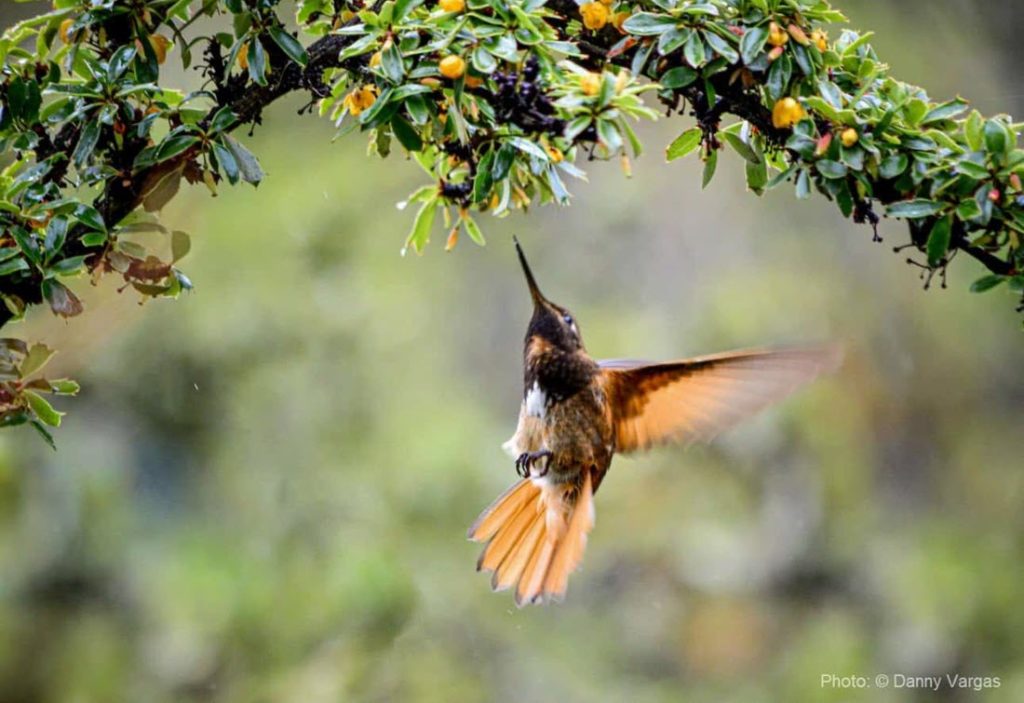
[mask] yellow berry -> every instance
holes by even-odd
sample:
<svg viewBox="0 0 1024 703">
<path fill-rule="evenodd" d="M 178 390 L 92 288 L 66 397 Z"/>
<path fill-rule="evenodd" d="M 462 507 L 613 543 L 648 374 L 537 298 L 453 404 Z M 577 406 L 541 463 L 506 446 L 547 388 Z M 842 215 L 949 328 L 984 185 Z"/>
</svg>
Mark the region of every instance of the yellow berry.
<svg viewBox="0 0 1024 703">
<path fill-rule="evenodd" d="M 840 138 L 843 146 L 848 148 L 853 146 L 859 141 L 859 135 L 856 129 L 851 127 L 846 129 L 841 133 Z"/>
<path fill-rule="evenodd" d="M 240 69 L 244 70 L 248 70 L 248 50 L 249 46 L 248 43 L 244 43 L 240 49 L 237 55 L 237 62 Z"/>
<path fill-rule="evenodd" d="M 614 13 L 609 20 L 613 27 L 623 33 L 626 33 L 623 29 L 623 24 L 632 14 L 628 11 L 622 11 Z"/>
<path fill-rule="evenodd" d="M 158 64 L 163 64 L 166 59 L 167 53 L 172 41 L 161 35 L 155 34 L 147 37 L 149 44 L 152 49 Z M 140 40 L 136 39 L 136 47 L 139 53 L 144 57 L 145 55 L 144 48 Z"/>
<path fill-rule="evenodd" d="M 773 21 L 769 26 L 769 35 L 768 42 L 774 46 L 782 46 L 789 41 L 789 34 L 777 23 Z"/>
<path fill-rule="evenodd" d="M 589 72 L 580 78 L 581 89 L 585 95 L 592 96 L 597 95 L 600 90 L 602 83 L 602 75 L 595 73 Z"/>
<path fill-rule="evenodd" d="M 806 114 L 802 106 L 794 99 L 790 97 L 786 97 L 776 102 L 772 111 L 772 122 L 774 127 L 781 129 L 791 127 L 802 119 Z"/>
<path fill-rule="evenodd" d="M 72 40 L 70 32 L 71 28 L 74 23 L 74 19 L 68 18 L 61 22 L 58 33 L 64 44 L 70 44 Z"/>
<path fill-rule="evenodd" d="M 439 69 L 442 76 L 451 80 L 455 80 L 459 78 L 464 74 L 466 65 L 464 60 L 460 57 L 455 55 L 450 55 L 443 58 L 439 64 Z"/>
<path fill-rule="evenodd" d="M 589 2 L 580 6 L 580 11 L 584 25 L 587 29 L 595 31 L 602 29 L 607 24 L 610 14 L 608 7 L 604 4 L 600 2 Z"/>
<path fill-rule="evenodd" d="M 827 51 L 828 44 L 827 40 L 829 35 L 824 31 L 819 29 L 813 31 L 811 35 L 811 40 L 821 52 Z"/>
<path fill-rule="evenodd" d="M 463 11 L 465 7 L 465 0 L 439 0 L 438 7 L 447 13 L 458 13 Z"/>
</svg>

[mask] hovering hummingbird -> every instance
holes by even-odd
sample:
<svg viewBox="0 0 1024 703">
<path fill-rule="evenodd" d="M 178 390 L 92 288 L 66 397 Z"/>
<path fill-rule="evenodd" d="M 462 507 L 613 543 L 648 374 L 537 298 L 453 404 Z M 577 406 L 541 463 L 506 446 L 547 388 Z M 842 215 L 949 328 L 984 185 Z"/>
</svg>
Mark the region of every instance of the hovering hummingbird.
<svg viewBox="0 0 1024 703">
<path fill-rule="evenodd" d="M 515 587 L 515 600 L 518 606 L 563 598 L 570 573 L 580 564 L 594 519 L 593 496 L 605 476 L 616 453 L 630 453 L 668 442 L 706 441 L 839 364 L 840 352 L 836 346 L 737 351 L 662 363 L 620 360 L 596 361 L 587 354 L 575 317 L 566 309 L 546 299 L 538 287 L 518 240 L 514 240 L 534 305 L 524 344 L 524 391 L 515 435 L 502 446 L 514 459 L 519 480 L 484 511 L 468 531 L 470 540 L 486 543 L 476 569 L 491 572 L 494 591 Z"/>
</svg>

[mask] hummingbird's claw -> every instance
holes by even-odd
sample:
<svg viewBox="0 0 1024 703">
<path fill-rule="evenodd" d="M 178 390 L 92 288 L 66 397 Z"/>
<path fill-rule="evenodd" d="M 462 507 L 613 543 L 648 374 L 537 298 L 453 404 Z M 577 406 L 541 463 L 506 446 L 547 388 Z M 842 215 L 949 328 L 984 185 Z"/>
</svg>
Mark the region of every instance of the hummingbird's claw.
<svg viewBox="0 0 1024 703">
<path fill-rule="evenodd" d="M 550 458 L 553 456 L 551 450 L 543 450 L 534 452 L 525 452 L 519 455 L 515 462 L 516 472 L 520 477 L 525 478 L 534 477 L 538 478 L 547 475 L 549 470 Z M 536 474 L 532 471 L 533 467 L 541 459 L 548 459 L 539 470 Z"/>
</svg>

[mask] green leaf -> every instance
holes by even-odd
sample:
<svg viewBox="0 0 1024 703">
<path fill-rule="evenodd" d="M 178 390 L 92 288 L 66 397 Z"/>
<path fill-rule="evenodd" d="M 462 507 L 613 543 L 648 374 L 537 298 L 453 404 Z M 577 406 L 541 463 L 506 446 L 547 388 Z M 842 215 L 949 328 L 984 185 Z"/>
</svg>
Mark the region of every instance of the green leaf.
<svg viewBox="0 0 1024 703">
<path fill-rule="evenodd" d="M 480 246 L 484 246 L 486 242 L 481 230 L 475 221 L 468 215 L 461 218 L 461 222 L 467 233 L 476 244 Z"/>
<path fill-rule="evenodd" d="M 981 207 L 973 197 L 962 200 L 957 207 L 956 212 L 958 218 L 965 221 L 969 221 L 982 216 L 983 212 Z"/>
<path fill-rule="evenodd" d="M 72 159 L 76 166 L 81 167 L 85 164 L 93 152 L 98 142 L 101 131 L 101 125 L 97 119 L 93 119 L 86 123 L 82 130 L 79 140 L 73 154 Z"/>
<path fill-rule="evenodd" d="M 21 378 L 27 378 L 44 367 L 54 355 L 55 351 L 44 344 L 40 343 L 35 343 L 29 349 L 19 367 L 19 373 Z"/>
<path fill-rule="evenodd" d="M 76 381 L 65 378 L 50 381 L 51 388 L 54 393 L 61 395 L 75 395 L 81 390 L 79 385 Z"/>
<path fill-rule="evenodd" d="M 1007 277 L 996 274 L 989 274 L 973 282 L 969 290 L 974 293 L 981 293 L 989 290 L 999 285 L 1005 281 Z"/>
<path fill-rule="evenodd" d="M 433 224 L 438 203 L 436 194 L 422 204 L 416 216 L 405 246 L 403 253 L 411 246 L 417 254 L 421 253 L 429 241 L 430 234 Z"/>
<path fill-rule="evenodd" d="M 757 162 L 753 162 L 747 161 L 745 170 L 746 174 L 746 180 L 748 188 L 757 195 L 763 195 L 768 178 L 767 165 L 763 155 L 761 155 Z"/>
<path fill-rule="evenodd" d="M 973 179 L 978 180 L 985 180 L 991 178 L 991 174 L 986 166 L 971 161 L 966 159 L 963 159 L 956 163 L 956 171 Z"/>
<path fill-rule="evenodd" d="M 927 241 L 926 252 L 929 265 L 934 267 L 940 264 L 944 258 L 948 249 L 951 237 L 952 220 L 952 216 L 948 215 L 947 216 L 937 219 L 931 230 Z"/>
<path fill-rule="evenodd" d="M 986 149 L 990 154 L 1002 156 L 1009 152 L 1013 145 L 1007 127 L 1001 122 L 995 119 L 989 119 L 984 123 L 983 133 Z"/>
<path fill-rule="evenodd" d="M 242 179 L 247 182 L 255 185 L 262 181 L 264 175 L 258 161 L 254 155 L 243 146 L 240 142 L 229 135 L 224 134 L 223 138 L 235 161 L 240 171 Z"/>
<path fill-rule="evenodd" d="M 736 63 L 739 59 L 739 53 L 726 39 L 711 31 L 705 31 L 704 34 L 705 39 L 712 50 L 731 64 Z"/>
<path fill-rule="evenodd" d="M 640 12 L 632 15 L 623 23 L 623 29 L 631 34 L 639 36 L 651 36 L 661 34 L 676 26 L 677 20 L 669 16 L 644 12 Z"/>
<path fill-rule="evenodd" d="M 266 53 L 264 48 L 258 38 L 252 37 L 249 43 L 248 56 L 248 72 L 251 79 L 256 83 L 262 86 L 267 86 L 266 71 Z"/>
<path fill-rule="evenodd" d="M 964 124 L 965 137 L 969 146 L 972 151 L 980 151 L 984 145 L 984 137 L 983 133 L 984 121 L 980 113 L 976 110 L 973 110 Z"/>
<path fill-rule="evenodd" d="M 185 257 L 189 252 L 191 248 L 191 238 L 186 232 L 179 230 L 172 231 L 171 240 L 172 263 L 175 263 Z"/>
<path fill-rule="evenodd" d="M 402 117 L 396 114 L 392 119 L 391 123 L 392 131 L 399 142 L 406 150 L 411 152 L 420 151 L 423 147 L 423 143 L 421 137 L 412 125 Z"/>
<path fill-rule="evenodd" d="M 664 87 L 670 89 L 681 89 L 695 82 L 699 76 L 699 73 L 691 68 L 684 66 L 680 66 L 668 70 L 660 78 L 659 83 Z"/>
<path fill-rule="evenodd" d="M 55 410 L 45 398 L 33 391 L 25 390 L 23 392 L 29 406 L 38 419 L 49 426 L 59 427 L 61 423 L 61 417 L 65 414 Z"/>
<path fill-rule="evenodd" d="M 926 217 L 940 213 L 946 207 L 944 203 L 926 199 L 911 199 L 913 200 L 902 201 L 894 203 L 888 206 L 886 211 L 889 216 L 909 219 L 913 219 Z"/>
<path fill-rule="evenodd" d="M 763 159 L 751 145 L 741 139 L 739 135 L 733 132 L 724 130 L 717 133 L 748 163 L 755 164 L 761 163 Z"/>
<path fill-rule="evenodd" d="M 0 277 L 6 276 L 19 271 L 29 270 L 31 265 L 23 258 L 18 258 L 10 259 L 1 263 L 0 264 Z"/>
<path fill-rule="evenodd" d="M 755 62 L 766 42 L 768 37 L 768 30 L 763 26 L 755 26 L 747 29 L 741 40 L 740 47 L 740 51 L 744 64 L 749 65 Z"/>
<path fill-rule="evenodd" d="M 921 121 L 922 126 L 930 123 L 953 118 L 962 113 L 968 107 L 968 103 L 960 98 L 956 98 L 931 108 L 925 115 Z"/>
<path fill-rule="evenodd" d="M 885 158 L 879 166 L 879 173 L 882 178 L 889 179 L 895 178 L 904 172 L 909 164 L 909 160 L 907 156 L 901 153 L 895 153 Z"/>
<path fill-rule="evenodd" d="M 694 68 L 698 68 L 705 63 L 706 54 L 703 40 L 699 32 L 691 32 L 690 36 L 688 37 L 684 46 L 684 55 L 687 62 Z"/>
<path fill-rule="evenodd" d="M 156 157 L 157 162 L 161 162 L 169 160 L 181 154 L 199 142 L 199 137 L 189 134 L 180 134 L 163 140 L 158 149 Z"/>
<path fill-rule="evenodd" d="M 708 155 L 705 161 L 702 177 L 702 189 L 706 188 L 713 178 L 716 170 L 718 158 L 718 150 L 713 150 Z"/>
<path fill-rule="evenodd" d="M 801 169 L 797 179 L 795 188 L 796 192 L 796 197 L 799 199 L 807 199 L 810 195 L 810 177 L 807 169 Z"/>
<path fill-rule="evenodd" d="M 475 69 L 481 73 L 488 74 L 494 72 L 497 68 L 497 62 L 493 55 L 484 47 L 481 45 L 474 50 L 471 56 L 472 63 Z"/>
<path fill-rule="evenodd" d="M 285 54 L 293 61 L 302 67 L 305 67 L 308 61 L 308 56 L 306 51 L 298 40 L 292 36 L 280 25 L 275 25 L 268 28 L 268 31 L 274 41 Z"/>
<path fill-rule="evenodd" d="M 828 179 L 840 179 L 846 177 L 848 170 L 847 165 L 833 160 L 823 159 L 815 162 L 815 168 L 822 176 Z"/>
<path fill-rule="evenodd" d="M 393 83 L 401 83 L 405 73 L 405 69 L 402 55 L 396 42 L 392 42 L 381 54 L 381 67 L 389 80 Z"/>
<path fill-rule="evenodd" d="M 685 131 L 676 138 L 666 149 L 666 161 L 673 161 L 686 155 L 698 148 L 701 142 L 702 134 L 702 130 L 696 127 Z"/>
</svg>

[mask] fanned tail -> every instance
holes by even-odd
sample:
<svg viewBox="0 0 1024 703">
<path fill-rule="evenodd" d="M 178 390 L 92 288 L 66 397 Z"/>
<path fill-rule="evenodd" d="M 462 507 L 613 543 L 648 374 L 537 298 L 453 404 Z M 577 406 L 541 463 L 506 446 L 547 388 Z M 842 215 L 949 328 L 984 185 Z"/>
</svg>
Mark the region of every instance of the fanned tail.
<svg viewBox="0 0 1024 703">
<path fill-rule="evenodd" d="M 547 599 L 560 600 L 565 594 L 569 576 L 581 562 L 589 533 L 594 523 L 592 478 L 589 471 L 584 471 L 581 479 L 576 482 L 550 485 L 523 479 L 511 487 L 484 511 L 469 530 L 469 540 L 487 543 L 477 563 L 477 570 L 492 572 L 492 589 L 503 590 L 515 586 L 515 601 L 520 607 L 527 603 L 539 603 Z"/>
</svg>

